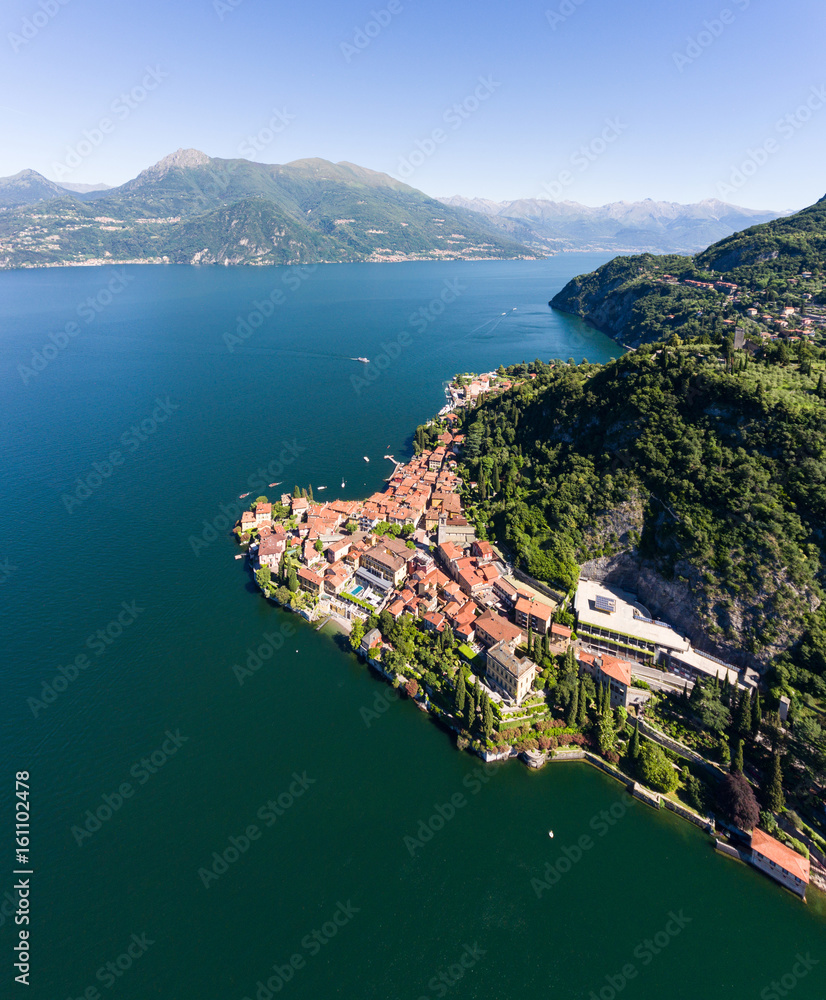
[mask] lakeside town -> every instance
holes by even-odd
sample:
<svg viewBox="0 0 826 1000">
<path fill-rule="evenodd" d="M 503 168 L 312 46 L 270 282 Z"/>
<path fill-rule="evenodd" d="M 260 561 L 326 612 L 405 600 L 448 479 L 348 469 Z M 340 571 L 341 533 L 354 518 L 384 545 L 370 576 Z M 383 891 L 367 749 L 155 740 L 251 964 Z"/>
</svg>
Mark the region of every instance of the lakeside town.
<svg viewBox="0 0 826 1000">
<path fill-rule="evenodd" d="M 263 595 L 322 627 L 330 622 L 349 635 L 351 645 L 381 676 L 458 734 L 457 744 L 489 761 L 518 757 L 535 769 L 551 761 L 584 759 L 632 786 L 635 795 L 657 808 L 668 808 L 716 836 L 717 850 L 753 865 L 803 899 L 810 882 L 826 890 L 826 858 L 816 839 L 785 823 L 780 809 L 760 813 L 760 826 L 737 821 L 737 810 L 727 819 L 711 812 L 708 785 L 730 778 L 743 790 L 742 738 L 734 753 L 702 731 L 696 739 L 673 725 L 673 702 L 698 705 L 716 698 L 747 719 L 754 739 L 760 739 L 760 676 L 754 669 L 736 666 L 700 650 L 665 621 L 658 620 L 633 594 L 584 577 L 569 594 L 559 594 L 525 574 L 467 518 L 463 501 L 473 497 L 477 485 L 462 478 L 462 414 L 490 394 L 503 393 L 532 375 L 510 377 L 500 371 L 456 377 L 445 390 L 449 401 L 430 426 L 430 438 L 417 436 L 415 457 L 405 463 L 396 462 L 385 489 L 359 501 L 317 501 L 311 488 L 255 499 L 234 529 Z M 790 708 L 785 698 L 771 724 L 782 730 Z"/>
</svg>

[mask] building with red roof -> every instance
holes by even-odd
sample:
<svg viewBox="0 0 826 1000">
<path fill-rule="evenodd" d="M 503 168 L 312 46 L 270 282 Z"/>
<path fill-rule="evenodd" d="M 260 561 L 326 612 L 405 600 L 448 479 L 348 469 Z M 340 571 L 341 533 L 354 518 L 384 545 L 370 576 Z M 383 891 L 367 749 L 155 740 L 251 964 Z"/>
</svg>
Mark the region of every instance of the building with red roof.
<svg viewBox="0 0 826 1000">
<path fill-rule="evenodd" d="M 752 833 L 751 844 L 751 862 L 760 870 L 805 899 L 806 888 L 810 880 L 810 860 L 759 829 L 755 828 Z"/>
</svg>

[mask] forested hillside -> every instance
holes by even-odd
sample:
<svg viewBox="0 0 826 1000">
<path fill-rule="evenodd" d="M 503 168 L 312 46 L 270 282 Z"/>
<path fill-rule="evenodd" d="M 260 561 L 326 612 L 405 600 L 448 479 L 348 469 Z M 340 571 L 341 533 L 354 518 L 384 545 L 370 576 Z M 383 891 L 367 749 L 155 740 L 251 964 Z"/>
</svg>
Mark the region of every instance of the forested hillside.
<svg viewBox="0 0 826 1000">
<path fill-rule="evenodd" d="M 824 387 L 824 352 L 802 342 L 795 356 L 784 361 L 768 349 L 763 360 L 700 345 L 646 348 L 603 366 L 536 363 L 507 371 L 509 375 L 532 374 L 507 392 L 489 398 L 464 416 L 466 474 L 479 485 L 469 496 L 471 515 L 508 548 L 527 571 L 559 588 L 572 588 L 584 563 L 640 592 L 656 612 L 665 609 L 699 646 L 739 661 L 778 666 L 778 682 L 826 695 L 826 630 L 823 604 L 823 564 L 826 524 L 826 391 Z"/>
</svg>

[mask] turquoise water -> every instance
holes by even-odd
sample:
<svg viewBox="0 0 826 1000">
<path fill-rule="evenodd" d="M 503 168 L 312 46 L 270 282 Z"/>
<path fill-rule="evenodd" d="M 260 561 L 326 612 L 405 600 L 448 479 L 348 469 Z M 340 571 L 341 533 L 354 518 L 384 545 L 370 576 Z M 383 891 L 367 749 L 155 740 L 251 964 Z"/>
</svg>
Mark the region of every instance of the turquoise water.
<svg viewBox="0 0 826 1000">
<path fill-rule="evenodd" d="M 604 360 L 620 350 L 602 335 L 548 309 L 547 300 L 571 277 L 604 261 L 599 255 L 564 255 L 548 261 L 323 266 L 313 270 L 152 268 L 70 269 L 0 273 L 3 433 L 0 520 L 0 621 L 5 641 L 0 736 L 0 947 L 3 996 L 13 995 L 12 946 L 17 936 L 3 903 L 13 884 L 11 784 L 16 770 L 30 770 L 33 799 L 32 996 L 49 1000 L 99 995 L 127 1000 L 228 1000 L 274 996 L 517 998 L 525 995 L 741 998 L 758 997 L 782 976 L 795 976 L 794 998 L 823 1000 L 823 965 L 799 977 L 796 953 L 821 955 L 826 925 L 818 897 L 805 907 L 753 871 L 715 855 L 703 834 L 674 817 L 624 802 L 619 785 L 584 765 L 553 765 L 537 775 L 516 764 L 487 767 L 453 750 L 450 738 L 408 702 L 397 702 L 335 638 L 318 632 L 259 599 L 224 528 L 240 493 L 327 483 L 327 496 L 358 497 L 379 488 L 392 467 L 382 455 L 406 456 L 414 427 L 444 404 L 443 384 L 456 370 L 483 370 L 532 357 Z"/>
</svg>

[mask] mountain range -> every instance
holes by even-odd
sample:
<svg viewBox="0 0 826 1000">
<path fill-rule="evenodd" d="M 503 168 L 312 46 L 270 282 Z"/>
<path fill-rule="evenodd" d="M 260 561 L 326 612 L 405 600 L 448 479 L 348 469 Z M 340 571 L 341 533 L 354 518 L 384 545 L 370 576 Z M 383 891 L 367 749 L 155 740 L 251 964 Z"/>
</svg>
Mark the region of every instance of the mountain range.
<svg viewBox="0 0 826 1000">
<path fill-rule="evenodd" d="M 541 252 L 557 252 L 561 250 L 609 250 L 619 252 L 693 253 L 737 231 L 788 214 L 784 212 L 753 210 L 710 199 L 687 205 L 664 201 L 614 202 L 596 208 L 569 201 L 553 201 L 546 199 L 522 199 L 500 202 L 483 199 L 454 196 L 438 199 L 447 206 L 468 209 L 485 215 L 502 231 Z"/>
<path fill-rule="evenodd" d="M 779 213 L 753 212 L 712 200 L 689 206 L 661 202 L 619 203 L 598 208 L 538 199 L 500 203 L 456 197 L 438 200 L 388 175 L 346 162 L 334 163 L 321 159 L 301 159 L 284 165 L 215 158 L 193 149 L 178 149 L 121 186 L 59 185 L 30 169 L 0 180 L 0 268 L 112 263 L 289 264 L 324 262 L 533 258 L 567 250 L 695 250 L 716 239 Z"/>
<path fill-rule="evenodd" d="M 0 182 L 0 266 L 12 267 L 131 262 L 250 264 L 289 264 L 322 262 L 535 257 L 537 253 L 502 232 L 481 214 L 446 206 L 390 176 L 351 164 L 306 158 L 282 166 L 213 158 L 191 148 L 171 154 L 119 187 L 87 192 L 69 192 L 31 170 Z"/>
</svg>

